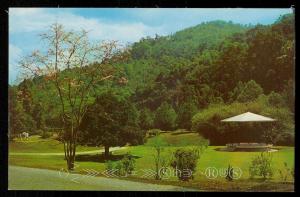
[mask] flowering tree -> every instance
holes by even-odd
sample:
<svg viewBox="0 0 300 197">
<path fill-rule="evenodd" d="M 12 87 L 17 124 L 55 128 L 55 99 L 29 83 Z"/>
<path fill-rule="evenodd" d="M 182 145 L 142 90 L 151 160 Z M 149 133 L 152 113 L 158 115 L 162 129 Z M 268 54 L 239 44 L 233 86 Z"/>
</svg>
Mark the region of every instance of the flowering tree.
<svg viewBox="0 0 300 197">
<path fill-rule="evenodd" d="M 76 150 L 78 132 L 83 117 L 87 110 L 87 105 L 91 100 L 94 87 L 103 81 L 113 79 L 116 69 L 112 66 L 114 62 L 123 60 L 128 54 L 126 50 L 121 50 L 116 41 L 97 43 L 91 43 L 88 38 L 88 32 L 84 31 L 78 32 L 65 30 L 62 25 L 55 23 L 50 28 L 48 32 L 40 35 L 46 45 L 46 49 L 33 51 L 31 55 L 24 57 L 20 63 L 21 67 L 24 72 L 22 72 L 24 78 L 33 78 L 42 77 L 43 83 L 52 84 L 55 88 L 57 94 L 60 101 L 61 108 L 61 118 L 63 123 L 62 140 L 64 144 L 64 151 L 68 169 L 73 169 Z"/>
</svg>

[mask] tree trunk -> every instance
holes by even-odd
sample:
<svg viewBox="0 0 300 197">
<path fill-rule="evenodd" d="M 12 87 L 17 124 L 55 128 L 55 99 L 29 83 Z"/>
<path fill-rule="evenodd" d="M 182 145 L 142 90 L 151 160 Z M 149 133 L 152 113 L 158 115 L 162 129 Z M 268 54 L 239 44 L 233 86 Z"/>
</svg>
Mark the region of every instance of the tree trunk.
<svg viewBox="0 0 300 197">
<path fill-rule="evenodd" d="M 67 152 L 66 157 L 68 170 L 72 170 L 74 169 L 75 155 L 75 151 L 76 147 L 74 143 L 70 142 L 67 145 Z"/>
<path fill-rule="evenodd" d="M 76 152 L 76 140 L 75 135 L 71 135 L 71 137 L 70 138 L 65 140 L 64 145 L 65 158 L 67 162 L 67 166 L 68 170 L 72 170 L 74 169 L 74 165 Z"/>
<path fill-rule="evenodd" d="M 109 146 L 105 146 L 105 150 L 104 154 L 105 158 L 108 158 L 109 156 Z"/>
</svg>

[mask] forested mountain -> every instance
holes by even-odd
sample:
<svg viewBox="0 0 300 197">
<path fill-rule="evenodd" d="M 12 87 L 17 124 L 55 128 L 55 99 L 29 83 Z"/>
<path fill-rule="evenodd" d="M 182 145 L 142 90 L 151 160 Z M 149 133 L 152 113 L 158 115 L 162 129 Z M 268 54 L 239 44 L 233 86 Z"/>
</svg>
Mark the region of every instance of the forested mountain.
<svg viewBox="0 0 300 197">
<path fill-rule="evenodd" d="M 145 83 L 145 81 L 152 81 L 162 72 L 167 72 L 175 68 L 175 67 L 186 66 L 196 57 L 202 54 L 206 54 L 208 51 L 217 50 L 221 43 L 228 37 L 238 33 L 243 33 L 251 27 L 221 21 L 214 21 L 212 22 L 203 23 L 199 25 L 179 31 L 172 35 L 166 36 L 157 36 L 154 38 L 147 37 L 140 40 L 140 42 L 134 43 L 131 48 L 132 59 L 129 64 L 125 65 L 125 69 L 128 76 L 131 79 L 129 83 L 132 87 L 136 87 L 138 84 Z"/>
<path fill-rule="evenodd" d="M 128 98 L 139 111 L 140 127 L 146 129 L 159 127 L 163 129 L 172 129 L 181 128 L 192 129 L 192 117 L 198 112 L 209 109 L 213 105 L 229 106 L 233 103 L 244 103 L 257 101 L 262 103 L 262 97 L 274 104 L 269 106 L 287 109 L 289 119 L 287 124 L 293 124 L 294 100 L 294 47 L 295 43 L 294 30 L 294 17 L 292 14 L 282 16 L 272 25 L 245 26 L 222 21 L 215 21 L 200 24 L 194 27 L 188 28 L 168 36 L 160 36 L 144 38 L 130 46 L 130 58 L 125 62 L 119 62 L 114 65 L 119 70 L 117 79 L 111 82 L 98 84 L 95 96 L 108 89 L 115 89 L 119 96 Z M 14 117 L 10 121 L 16 122 L 14 115 L 19 117 L 19 131 L 28 129 L 29 125 L 21 124 L 31 116 L 33 128 L 43 129 L 43 127 L 56 127 L 59 123 L 59 117 L 58 102 L 55 97 L 55 89 L 50 86 L 42 90 L 38 88 L 46 85 L 41 78 L 32 81 L 28 80 L 22 82 L 16 87 L 10 87 L 10 102 L 15 104 L 18 100 L 18 105 L 12 106 L 10 117 Z M 284 128 L 292 132 L 291 125 Z M 38 112 L 42 114 L 39 118 L 35 117 Z M 168 125 L 167 128 L 160 125 Z M 163 117 L 168 117 L 164 121 Z M 194 127 L 195 131 L 199 127 Z"/>
</svg>

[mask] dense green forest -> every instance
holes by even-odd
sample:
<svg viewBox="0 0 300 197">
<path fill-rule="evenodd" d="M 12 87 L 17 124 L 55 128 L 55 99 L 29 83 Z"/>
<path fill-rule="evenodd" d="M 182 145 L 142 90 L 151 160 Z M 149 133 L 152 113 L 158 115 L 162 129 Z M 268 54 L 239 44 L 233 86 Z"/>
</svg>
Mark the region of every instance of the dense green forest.
<svg viewBox="0 0 300 197">
<path fill-rule="evenodd" d="M 147 37 L 129 46 L 130 56 L 126 61 L 114 62 L 114 68 L 118 68 L 113 80 L 99 83 L 94 85 L 94 94 L 90 96 L 91 107 L 96 97 L 103 99 L 96 105 L 124 107 L 122 102 L 131 113 L 124 114 L 135 121 L 122 120 L 127 127 L 138 133 L 139 139 L 135 143 L 143 143 L 140 136 L 145 130 L 154 129 L 169 130 L 184 129 L 197 131 L 201 135 L 209 139 L 211 144 L 223 144 L 234 141 L 254 139 L 268 141 L 277 144 L 292 145 L 294 141 L 294 68 L 295 43 L 294 14 L 281 16 L 273 25 L 264 25 L 248 26 L 221 21 L 206 22 L 190 28 L 185 29 L 168 36 Z M 61 127 L 59 101 L 55 88 L 46 82 L 43 77 L 37 77 L 31 80 L 24 80 L 19 85 L 9 86 L 9 115 L 10 133 L 15 134 L 25 131 L 42 134 L 52 132 Z M 278 120 L 274 125 L 259 125 L 261 132 L 249 132 L 240 136 L 238 130 L 242 130 L 240 125 L 220 123 L 221 119 L 249 111 L 271 117 Z M 110 102 L 116 100 L 116 104 L 102 103 L 106 100 Z M 76 74 L 76 69 L 70 73 Z M 121 122 L 116 126 L 121 127 Z M 99 110 L 104 110 L 100 106 Z M 127 130 L 123 128 L 119 130 Z"/>
</svg>

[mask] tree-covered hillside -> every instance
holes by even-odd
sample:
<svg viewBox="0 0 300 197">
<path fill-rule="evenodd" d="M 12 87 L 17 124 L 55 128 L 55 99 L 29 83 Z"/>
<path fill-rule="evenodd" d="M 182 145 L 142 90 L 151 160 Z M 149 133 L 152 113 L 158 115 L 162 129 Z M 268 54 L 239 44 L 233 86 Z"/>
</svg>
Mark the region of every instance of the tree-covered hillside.
<svg viewBox="0 0 300 197">
<path fill-rule="evenodd" d="M 166 72 L 172 69 L 178 65 L 183 65 L 185 66 L 196 57 L 211 50 L 217 50 L 221 43 L 227 38 L 237 33 L 243 33 L 251 27 L 221 21 L 214 21 L 205 23 L 179 31 L 172 35 L 166 36 L 160 36 L 158 35 L 154 38 L 147 37 L 140 40 L 140 42 L 134 43 L 131 48 L 132 59 L 129 64 L 125 65 L 125 69 L 128 76 L 131 79 L 129 83 L 132 87 L 136 87 L 138 84 L 140 85 L 146 81 L 152 81 L 161 71 Z"/>
<path fill-rule="evenodd" d="M 286 117 L 276 125 L 274 134 L 278 138 L 284 136 L 288 139 L 282 143 L 293 144 L 294 82 L 294 58 L 295 54 L 294 15 L 290 14 L 281 17 L 272 25 L 245 26 L 222 21 L 218 21 L 203 23 L 193 27 L 185 29 L 168 36 L 160 36 L 144 38 L 129 47 L 130 57 L 125 61 L 117 61 L 113 63 L 114 75 L 114 80 L 94 84 L 96 90 L 90 97 L 92 103 L 94 98 L 109 90 L 118 92 L 118 96 L 122 97 L 133 103 L 137 110 L 141 129 L 145 130 L 150 128 L 171 129 L 183 128 L 197 130 L 200 134 L 207 133 L 208 129 L 201 124 L 212 124 L 216 125 L 215 130 L 221 131 L 223 137 L 226 133 L 226 128 L 214 123 L 224 116 L 247 110 L 277 118 Z M 16 87 L 10 87 L 10 102 L 12 103 L 10 111 L 10 124 L 14 124 L 12 133 L 37 128 L 42 130 L 46 128 L 59 127 L 60 119 L 59 103 L 54 88 L 44 82 L 43 77 L 32 80 L 25 80 Z M 221 115 L 216 106 L 227 111 Z M 221 143 L 227 143 L 223 139 L 229 139 L 224 137 L 216 142 Z M 207 118 L 203 118 L 202 113 L 208 114 Z M 37 112 L 41 114 L 40 118 L 36 117 Z M 240 108 L 234 110 L 230 106 Z M 209 138 L 213 136 L 209 135 L 205 136 Z M 71 73 L 76 74 L 73 70 Z M 33 126 L 29 125 L 29 121 Z"/>
</svg>

